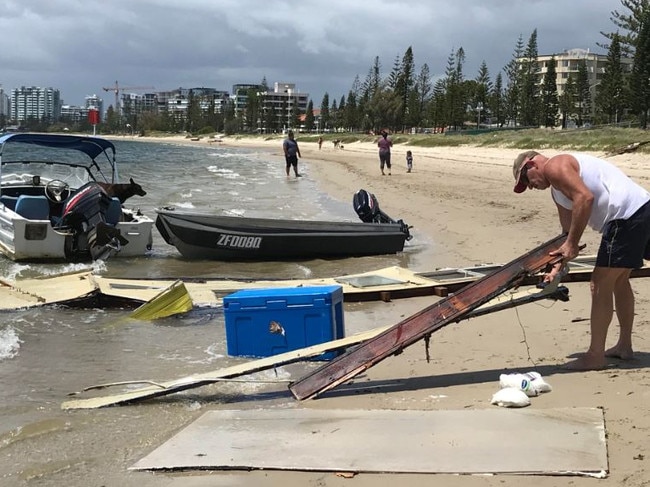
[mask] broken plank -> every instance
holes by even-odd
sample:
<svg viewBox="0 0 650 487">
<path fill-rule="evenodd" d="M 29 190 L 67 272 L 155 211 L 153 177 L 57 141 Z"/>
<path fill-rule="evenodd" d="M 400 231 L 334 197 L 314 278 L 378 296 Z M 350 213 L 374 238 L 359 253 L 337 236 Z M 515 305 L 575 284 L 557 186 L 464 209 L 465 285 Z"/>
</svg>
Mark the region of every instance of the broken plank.
<svg viewBox="0 0 650 487">
<path fill-rule="evenodd" d="M 235 377 L 265 370 L 314 357 L 326 352 L 355 345 L 384 331 L 388 327 L 382 327 L 348 337 L 260 359 L 247 362 L 215 371 L 186 377 L 168 381 L 156 381 L 154 386 L 147 387 L 112 395 L 66 401 L 61 405 L 61 409 L 91 409 L 127 403 L 162 396 L 221 381 L 222 379 Z M 111 384 L 102 384 L 103 389 Z M 116 382 L 115 385 L 123 385 Z"/>
<path fill-rule="evenodd" d="M 390 356 L 399 353 L 405 348 L 449 324 L 458 321 L 475 309 L 508 289 L 516 286 L 525 276 L 538 272 L 551 263 L 559 261 L 559 257 L 548 255 L 552 251 L 557 250 L 566 239 L 566 235 L 562 234 L 549 241 L 480 279 L 464 287 L 456 293 L 445 298 L 404 320 L 352 350 L 340 356 L 299 380 L 291 384 L 289 388 L 296 399 L 301 400 L 312 398 L 345 382 Z"/>
</svg>

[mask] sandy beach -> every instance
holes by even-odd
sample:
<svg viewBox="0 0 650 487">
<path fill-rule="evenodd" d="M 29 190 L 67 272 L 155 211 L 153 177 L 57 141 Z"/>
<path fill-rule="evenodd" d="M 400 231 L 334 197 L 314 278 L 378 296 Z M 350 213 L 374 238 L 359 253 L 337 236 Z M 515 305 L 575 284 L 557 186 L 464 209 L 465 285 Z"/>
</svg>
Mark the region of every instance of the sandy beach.
<svg viewBox="0 0 650 487">
<path fill-rule="evenodd" d="M 637 299 L 634 338 L 637 358 L 629 362 L 612 361 L 605 371 L 569 372 L 561 366 L 589 345 L 589 283 L 569 283 L 570 302 L 541 301 L 452 324 L 432 335 L 429 362 L 422 342 L 386 359 L 355 379 L 354 384 L 368 387 L 336 389 L 316 400 L 292 403 L 286 394 L 281 398 L 297 408 L 322 409 L 458 410 L 498 408 L 489 402 L 498 389 L 500 373 L 538 370 L 554 390 L 533 399 L 530 408 L 602 408 L 605 419 L 610 472 L 605 479 L 571 476 L 359 474 L 346 479 L 330 472 L 250 471 L 155 473 L 131 471 L 127 468 L 210 409 L 249 409 L 267 406 L 253 401 L 223 403 L 210 387 L 194 390 L 194 397 L 203 397 L 199 411 L 171 401 L 162 409 L 156 401 L 98 411 L 65 411 L 66 428 L 81 430 L 83 444 L 71 444 L 67 456 L 72 463 L 87 448 L 93 457 L 78 461 L 76 467 L 89 475 L 64 485 L 89 485 L 155 487 L 252 486 L 324 486 L 369 487 L 441 485 L 455 487 L 528 485 L 545 487 L 594 485 L 640 487 L 650 485 L 648 438 L 650 434 L 650 341 L 647 337 L 650 320 L 650 279 L 634 279 L 633 286 Z M 473 147 L 433 148 L 394 146 L 392 175 L 381 176 L 376 145 L 356 142 L 341 149 L 326 141 L 320 151 L 316 143 L 300 143 L 302 157 L 298 165 L 305 178 L 316 181 L 321 190 L 350 205 L 353 193 L 362 187 L 376 195 L 382 208 L 393 217 L 402 218 L 414 227 L 412 233 L 427 237 L 430 247 L 422 251 L 411 270 L 423 272 L 437 268 L 508 262 L 561 233 L 549 191 L 528 191 L 520 195 L 513 193 L 512 160 L 521 150 Z M 424 297 L 373 303 L 346 305 L 346 316 L 368 328 L 394 324 L 435 302 L 438 298 Z M 650 188 L 646 156 L 626 153 L 609 159 L 637 181 Z M 270 140 L 223 137 L 213 145 L 265 147 L 282 161 L 281 139 Z M 111 438 L 92 437 L 93 423 L 112 421 L 117 429 Z M 589 228 L 584 236 L 585 254 L 595 254 L 600 237 Z M 59 485 L 36 474 L 22 485 Z M 513 433 L 526 436 L 532 445 L 543 431 L 529 430 Z M 300 379 L 303 368 L 293 365 L 285 370 L 292 380 Z M 407 174 L 405 154 L 412 149 L 415 168 Z M 208 138 L 195 141 L 180 137 L 170 140 L 186 144 L 208 144 Z M 618 322 L 614 319 L 607 344 L 613 344 L 617 336 Z M 284 173 L 284 163 L 279 161 L 278 171 Z"/>
<path fill-rule="evenodd" d="M 647 486 L 650 478 L 648 471 L 648 436 L 650 432 L 650 348 L 647 336 L 650 317 L 650 279 L 634 279 L 633 284 L 637 301 L 634 337 L 637 357 L 631 362 L 612 361 L 605 371 L 569 372 L 560 367 L 589 345 L 589 283 L 569 283 L 570 302 L 541 302 L 495 313 L 446 327 L 432 337 L 432 362 L 427 364 L 423 346 L 418 344 L 370 369 L 363 381 L 394 381 L 393 386 L 361 395 L 336 395 L 305 403 L 305 407 L 323 408 L 440 409 L 490 408 L 491 395 L 497 390 L 500 372 L 539 370 L 553 387 L 553 392 L 534 399 L 532 408 L 595 407 L 604 409 L 610 467 L 609 477 L 598 485 Z M 415 226 L 413 231 L 427 233 L 433 244 L 420 272 L 441 267 L 510 261 L 560 233 L 555 207 L 548 191 L 513 192 L 512 162 L 520 150 L 472 147 L 436 148 L 414 148 L 396 145 L 392 153 L 392 175 L 381 176 L 376 146 L 366 143 L 348 144 L 341 150 L 326 142 L 320 151 L 316 144 L 301 144 L 300 171 L 319 182 L 323 190 L 346 202 L 359 187 L 375 193 L 382 208 Z M 448 486 L 493 485 L 586 485 L 596 480 L 579 478 L 497 476 L 493 477 L 447 476 L 432 478 L 427 476 L 361 475 L 346 482 L 327 474 L 268 473 L 269 477 L 280 476 L 284 485 L 427 485 L 439 481 Z M 624 154 L 609 159 L 645 187 L 650 187 L 646 155 Z M 395 322 L 431 302 L 430 298 L 379 304 L 384 317 Z M 595 254 L 601 237 L 589 228 L 584 234 L 585 254 Z M 408 148 L 414 152 L 414 172 L 407 174 L 405 155 Z M 614 317 L 607 342 L 613 344 L 618 334 L 618 323 Z M 281 152 L 279 141 L 264 142 Z M 527 431 L 531 442 L 542 432 Z M 248 144 L 227 139 L 226 144 Z M 255 475 L 255 484 L 263 477 Z"/>
</svg>

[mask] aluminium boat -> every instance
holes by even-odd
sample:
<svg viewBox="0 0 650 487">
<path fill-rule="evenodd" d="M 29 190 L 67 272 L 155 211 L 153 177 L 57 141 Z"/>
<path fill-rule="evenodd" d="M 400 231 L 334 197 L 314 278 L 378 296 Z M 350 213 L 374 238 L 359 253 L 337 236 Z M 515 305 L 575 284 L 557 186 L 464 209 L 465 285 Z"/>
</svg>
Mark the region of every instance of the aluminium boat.
<svg viewBox="0 0 650 487">
<path fill-rule="evenodd" d="M 293 220 L 223 216 L 166 208 L 157 209 L 156 227 L 166 242 L 176 247 L 184 258 L 229 261 L 252 261 L 297 260 L 321 258 L 339 258 L 397 253 L 403 251 L 405 242 L 411 239 L 410 227 L 401 220 L 394 220 L 381 211 L 374 195 L 363 189 L 354 194 L 353 205 L 362 222 Z"/>
<path fill-rule="evenodd" d="M 117 198 L 111 197 L 99 183 L 116 184 L 118 180 L 115 144 L 102 138 L 61 134 L 11 133 L 0 136 L 0 252 L 14 261 L 69 261 L 73 262 L 104 259 L 114 255 L 125 256 L 143 255 L 151 249 L 152 239 L 153 219 L 144 215 L 138 210 L 126 209 Z"/>
</svg>

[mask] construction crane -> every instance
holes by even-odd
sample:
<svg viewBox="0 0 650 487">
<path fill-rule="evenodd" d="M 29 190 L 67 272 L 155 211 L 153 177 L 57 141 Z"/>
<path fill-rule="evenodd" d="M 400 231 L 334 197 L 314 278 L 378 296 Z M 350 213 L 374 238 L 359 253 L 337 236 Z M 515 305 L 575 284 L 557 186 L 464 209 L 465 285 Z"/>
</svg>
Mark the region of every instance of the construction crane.
<svg viewBox="0 0 650 487">
<path fill-rule="evenodd" d="M 113 91 L 115 95 L 115 102 L 114 109 L 116 113 L 120 114 L 119 107 L 119 102 L 120 92 L 131 90 L 141 90 L 154 89 L 154 86 L 130 87 L 120 87 L 118 81 L 115 81 L 114 86 L 108 87 L 101 87 L 105 92 Z"/>
</svg>

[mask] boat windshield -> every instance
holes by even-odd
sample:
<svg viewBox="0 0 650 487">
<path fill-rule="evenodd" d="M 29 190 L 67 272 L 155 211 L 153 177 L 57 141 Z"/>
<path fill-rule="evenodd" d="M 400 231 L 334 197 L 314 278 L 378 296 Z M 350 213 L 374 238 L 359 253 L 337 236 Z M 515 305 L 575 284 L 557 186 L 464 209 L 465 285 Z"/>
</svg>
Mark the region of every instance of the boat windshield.
<svg viewBox="0 0 650 487">
<path fill-rule="evenodd" d="M 12 141 L 3 145 L 0 162 L 0 173 L 3 185 L 25 183 L 31 181 L 33 176 L 39 176 L 44 183 L 55 178 L 64 181 L 75 189 L 90 181 L 111 182 L 115 180 L 116 175 L 116 169 L 106 153 L 100 153 L 98 158 L 94 160 L 82 151 L 59 147 L 53 148 L 26 143 Z"/>
<path fill-rule="evenodd" d="M 83 166 L 70 165 L 66 164 L 31 162 L 13 162 L 9 164 L 3 163 L 1 181 L 2 185 L 23 184 L 30 184 L 34 176 L 39 176 L 41 181 L 46 183 L 54 179 L 61 180 L 67 183 L 71 188 L 77 188 L 93 180 L 87 168 Z"/>
</svg>

